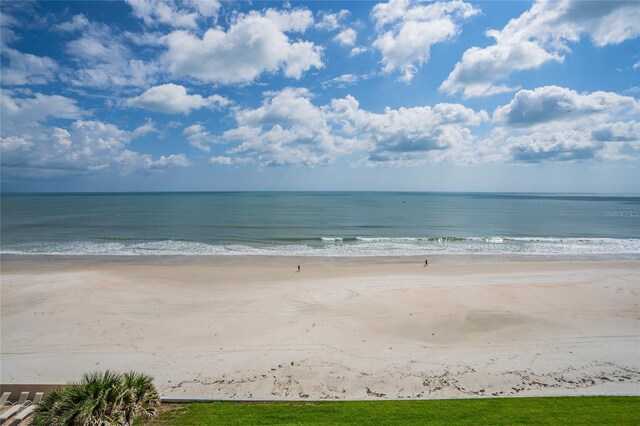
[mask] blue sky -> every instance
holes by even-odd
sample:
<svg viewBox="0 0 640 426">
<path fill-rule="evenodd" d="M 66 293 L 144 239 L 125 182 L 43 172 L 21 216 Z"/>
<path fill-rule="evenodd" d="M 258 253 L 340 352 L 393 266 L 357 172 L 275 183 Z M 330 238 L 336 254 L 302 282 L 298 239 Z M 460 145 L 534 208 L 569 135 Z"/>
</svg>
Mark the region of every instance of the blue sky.
<svg viewBox="0 0 640 426">
<path fill-rule="evenodd" d="M 551 2 L 433 2 L 404 0 L 387 2 L 246 2 L 129 0 L 125 2 L 1 2 L 2 35 L 1 174 L 3 191 L 328 190 L 517 191 L 640 193 L 640 2 L 555 1 Z"/>
</svg>

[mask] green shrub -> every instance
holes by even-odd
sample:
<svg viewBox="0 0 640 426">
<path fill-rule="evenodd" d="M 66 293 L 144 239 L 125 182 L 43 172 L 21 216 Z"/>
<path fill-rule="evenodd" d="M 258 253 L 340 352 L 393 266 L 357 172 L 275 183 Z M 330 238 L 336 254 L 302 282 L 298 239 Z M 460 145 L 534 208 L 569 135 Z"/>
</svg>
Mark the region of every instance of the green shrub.
<svg viewBox="0 0 640 426">
<path fill-rule="evenodd" d="M 122 374 L 106 370 L 102 373 L 95 372 L 84 375 L 81 381 L 51 392 L 38 406 L 34 415 L 33 426 L 64 425 L 101 426 L 112 425 L 131 425 L 134 419 L 140 417 L 146 419 L 153 417 L 156 412 L 156 407 L 159 403 L 159 396 L 153 384 L 153 379 L 149 376 L 141 373 L 129 372 Z"/>
</svg>

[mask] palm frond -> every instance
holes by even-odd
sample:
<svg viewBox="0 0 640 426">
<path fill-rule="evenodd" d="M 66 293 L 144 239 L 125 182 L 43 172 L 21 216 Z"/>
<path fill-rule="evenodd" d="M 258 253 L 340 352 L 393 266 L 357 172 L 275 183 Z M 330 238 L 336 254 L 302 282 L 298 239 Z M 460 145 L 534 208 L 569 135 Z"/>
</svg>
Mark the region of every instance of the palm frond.
<svg viewBox="0 0 640 426">
<path fill-rule="evenodd" d="M 129 372 L 122 374 L 107 370 L 108 371 L 86 373 L 79 382 L 72 383 L 64 388 L 54 390 L 41 402 L 36 411 L 32 424 L 36 426 L 45 425 L 64 425 L 105 426 L 130 425 L 136 417 L 149 418 L 155 416 L 156 408 L 160 401 L 158 393 L 153 383 L 153 378 L 145 374 L 136 372 Z"/>
</svg>

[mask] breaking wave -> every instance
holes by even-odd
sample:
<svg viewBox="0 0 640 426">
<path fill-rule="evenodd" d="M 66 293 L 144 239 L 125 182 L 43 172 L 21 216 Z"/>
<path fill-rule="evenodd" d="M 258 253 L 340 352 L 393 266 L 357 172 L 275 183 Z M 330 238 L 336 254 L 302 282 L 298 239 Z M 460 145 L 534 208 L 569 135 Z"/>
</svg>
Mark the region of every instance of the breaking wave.
<svg viewBox="0 0 640 426">
<path fill-rule="evenodd" d="M 172 240 L 157 241 L 126 239 L 111 239 L 95 241 L 51 242 L 27 242 L 11 244 L 3 244 L 1 254 L 36 255 L 109 255 L 115 256 L 156 255 L 186 256 L 193 255 L 264 255 L 299 256 L 318 256 L 322 257 L 343 256 L 357 257 L 370 256 L 411 256 L 435 254 L 468 254 L 553 255 L 640 254 L 640 239 L 586 238 L 518 237 L 503 237 L 499 236 L 479 237 L 383 237 L 325 236 L 291 241 L 281 240 L 271 243 L 208 243 L 192 241 Z"/>
</svg>

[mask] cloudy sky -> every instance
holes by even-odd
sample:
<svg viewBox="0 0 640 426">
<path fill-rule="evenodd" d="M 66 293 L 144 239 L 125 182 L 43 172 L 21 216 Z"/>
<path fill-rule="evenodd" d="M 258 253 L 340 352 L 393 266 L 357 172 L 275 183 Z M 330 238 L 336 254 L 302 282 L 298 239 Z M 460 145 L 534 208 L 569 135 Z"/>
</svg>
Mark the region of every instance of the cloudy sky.
<svg viewBox="0 0 640 426">
<path fill-rule="evenodd" d="M 588 1 L 518 2 L 435 2 L 404 0 L 385 2 L 221 2 L 217 1 L 129 0 L 122 2 L 1 2 L 1 175 L 3 191 L 318 190 L 534 191 L 640 193 L 640 2 Z"/>
</svg>

